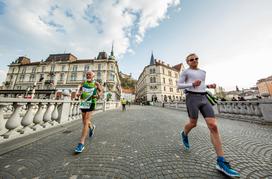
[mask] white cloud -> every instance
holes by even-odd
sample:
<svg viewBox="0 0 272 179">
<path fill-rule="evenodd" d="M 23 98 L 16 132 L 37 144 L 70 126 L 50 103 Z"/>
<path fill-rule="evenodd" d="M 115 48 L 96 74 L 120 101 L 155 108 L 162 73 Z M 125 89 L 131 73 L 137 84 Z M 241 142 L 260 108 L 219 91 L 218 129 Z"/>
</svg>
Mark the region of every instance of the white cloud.
<svg viewBox="0 0 272 179">
<path fill-rule="evenodd" d="M 107 0 L 81 0 L 77 1 L 71 0 L 43 0 L 37 1 L 35 0 L 5 1 L 5 13 L 0 16 L 1 25 L 0 30 L 1 46 L 4 46 L 0 53 L 10 58 L 15 58 L 16 56 L 28 54 L 30 58 L 33 57 L 37 60 L 42 58 L 46 58 L 49 53 L 61 53 L 64 51 L 73 53 L 81 58 L 87 58 L 96 56 L 99 51 L 104 50 L 109 51 L 114 40 L 115 53 L 118 57 L 129 51 L 131 43 L 139 44 L 143 39 L 146 31 L 151 28 L 158 26 L 160 22 L 167 17 L 167 11 L 169 7 L 175 7 L 179 5 L 179 0 L 173 0 L 149 1 L 145 0 L 131 1 L 127 0 L 114 2 Z M 23 49 L 23 52 L 19 52 L 18 49 Z M 7 59 L 9 64 L 12 59 Z"/>
</svg>

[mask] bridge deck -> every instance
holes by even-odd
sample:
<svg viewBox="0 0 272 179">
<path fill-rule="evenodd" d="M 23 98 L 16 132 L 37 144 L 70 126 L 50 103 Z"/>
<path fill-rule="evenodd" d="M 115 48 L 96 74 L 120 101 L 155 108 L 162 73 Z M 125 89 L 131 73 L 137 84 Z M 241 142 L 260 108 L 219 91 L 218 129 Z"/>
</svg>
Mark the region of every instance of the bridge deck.
<svg viewBox="0 0 272 179">
<path fill-rule="evenodd" d="M 73 150 L 79 139 L 81 131 L 81 121 L 76 121 L 73 125 L 69 125 L 64 131 L 55 133 L 17 149 L 4 154 L 0 156 L 0 178 L 33 178 L 37 177 L 42 178 L 195 178 L 222 178 L 226 177 L 215 169 L 215 162 L 216 156 L 210 141 L 209 133 L 204 120 L 200 118 L 197 127 L 190 133 L 189 138 L 191 145 L 191 151 L 184 151 L 180 141 L 179 132 L 183 127 L 187 120 L 187 114 L 181 111 L 147 106 L 131 106 L 126 112 L 116 111 L 110 111 L 103 113 L 96 114 L 94 117 L 94 122 L 96 126 L 95 136 L 91 139 L 86 140 L 86 147 L 82 154 L 74 155 Z M 233 167 L 241 171 L 241 178 L 272 178 L 272 127 L 263 125 L 225 119 L 219 119 L 218 122 L 226 158 L 230 161 Z"/>
</svg>

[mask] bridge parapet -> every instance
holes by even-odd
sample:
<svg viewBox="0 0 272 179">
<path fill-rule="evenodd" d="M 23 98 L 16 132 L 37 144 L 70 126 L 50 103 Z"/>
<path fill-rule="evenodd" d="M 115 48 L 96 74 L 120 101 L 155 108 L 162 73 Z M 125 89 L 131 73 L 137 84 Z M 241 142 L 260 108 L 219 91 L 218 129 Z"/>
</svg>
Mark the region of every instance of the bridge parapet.
<svg viewBox="0 0 272 179">
<path fill-rule="evenodd" d="M 214 109 L 217 116 L 237 120 L 244 120 L 252 122 L 256 122 L 263 123 L 272 124 L 272 100 L 266 99 L 262 100 L 254 101 L 219 101 L 217 105 L 214 106 Z M 155 106 L 178 109 L 185 111 L 186 111 L 186 106 L 185 102 L 166 102 L 162 103 L 154 103 Z"/>
<path fill-rule="evenodd" d="M 43 130 L 66 123 L 81 119 L 81 111 L 79 108 L 79 101 L 75 100 L 70 100 L 67 98 L 65 96 L 63 100 L 31 99 L 9 98 L 0 98 L 0 143 L 16 138 L 30 134 L 39 131 Z M 118 108 L 121 102 L 112 102 L 98 101 L 97 104 L 95 113 Z"/>
</svg>

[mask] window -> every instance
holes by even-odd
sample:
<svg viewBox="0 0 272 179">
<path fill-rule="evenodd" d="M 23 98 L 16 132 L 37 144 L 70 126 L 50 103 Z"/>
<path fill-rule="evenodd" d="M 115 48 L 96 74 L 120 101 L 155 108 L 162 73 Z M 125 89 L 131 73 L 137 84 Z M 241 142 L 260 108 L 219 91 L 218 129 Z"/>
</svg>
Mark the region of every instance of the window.
<svg viewBox="0 0 272 179">
<path fill-rule="evenodd" d="M 164 91 L 166 91 L 166 87 L 164 85 Z"/>
<path fill-rule="evenodd" d="M 56 76 L 52 75 L 50 77 L 51 82 L 53 79 L 54 81 L 54 77 Z"/>
<path fill-rule="evenodd" d="M 114 70 L 114 66 L 112 65 L 111 64 L 110 68 L 113 72 Z"/>
<path fill-rule="evenodd" d="M 97 79 L 100 80 L 101 80 L 101 72 L 97 72 Z"/>
<path fill-rule="evenodd" d="M 76 72 L 77 70 L 77 65 L 74 65 L 72 69 L 73 72 Z"/>
<path fill-rule="evenodd" d="M 101 64 L 98 64 L 98 70 L 101 70 L 102 66 Z"/>
<path fill-rule="evenodd" d="M 156 83 L 156 77 L 150 77 L 150 83 Z"/>
<path fill-rule="evenodd" d="M 35 80 L 35 74 L 31 74 L 29 78 L 29 81 L 32 82 Z"/>
<path fill-rule="evenodd" d="M 163 78 L 163 82 L 165 85 L 165 78 Z"/>
<path fill-rule="evenodd" d="M 85 65 L 84 68 L 85 73 L 86 72 L 89 71 L 89 65 Z"/>
<path fill-rule="evenodd" d="M 36 67 L 33 67 L 32 69 L 32 73 L 36 73 Z"/>
<path fill-rule="evenodd" d="M 12 73 L 14 73 L 15 69 L 14 67 L 12 70 Z"/>
<path fill-rule="evenodd" d="M 41 72 L 44 72 L 45 70 L 45 66 L 42 66 L 42 68 Z"/>
<path fill-rule="evenodd" d="M 162 70 L 163 75 L 165 72 L 163 67 Z"/>
<path fill-rule="evenodd" d="M 62 65 L 62 72 L 66 71 L 65 70 L 65 65 Z"/>
<path fill-rule="evenodd" d="M 169 84 L 172 85 L 173 85 L 173 83 L 172 79 L 169 79 Z"/>
<path fill-rule="evenodd" d="M 76 73 L 72 73 L 71 76 L 71 81 L 76 81 L 77 77 Z"/>
<path fill-rule="evenodd" d="M 172 75 L 171 71 L 168 71 L 168 75 L 171 76 L 172 76 Z"/>
<path fill-rule="evenodd" d="M 173 88 L 170 88 L 170 92 L 173 92 Z"/>
<path fill-rule="evenodd" d="M 24 81 L 24 75 L 21 75 L 19 79 L 20 82 Z"/>
<path fill-rule="evenodd" d="M 55 64 L 52 64 L 51 67 L 50 72 L 54 72 L 55 70 Z"/>
<path fill-rule="evenodd" d="M 22 73 L 25 73 L 26 72 L 26 68 L 25 66 L 22 70 Z"/>
<path fill-rule="evenodd" d="M 176 92 L 179 93 L 179 89 L 176 89 Z"/>
<path fill-rule="evenodd" d="M 60 81 L 64 81 L 64 73 L 61 73 L 60 76 Z"/>
<path fill-rule="evenodd" d="M 112 71 L 110 74 L 110 81 L 114 81 L 115 79 L 115 75 Z"/>
</svg>

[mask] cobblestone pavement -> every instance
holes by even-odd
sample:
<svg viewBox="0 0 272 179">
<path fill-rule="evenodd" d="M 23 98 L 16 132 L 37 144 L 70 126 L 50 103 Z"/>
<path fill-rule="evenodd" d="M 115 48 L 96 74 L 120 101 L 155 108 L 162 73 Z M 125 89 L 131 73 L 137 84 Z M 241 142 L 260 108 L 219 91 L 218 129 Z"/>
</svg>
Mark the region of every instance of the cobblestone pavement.
<svg viewBox="0 0 272 179">
<path fill-rule="evenodd" d="M 83 153 L 76 155 L 73 152 L 74 146 L 78 143 L 81 131 L 81 125 L 80 120 L 63 132 L 59 132 L 0 156 L 0 178 L 69 178 L 73 179 L 78 178 L 191 178 L 227 178 L 215 169 L 215 164 L 216 156 L 210 141 L 209 133 L 204 120 L 200 118 L 197 127 L 191 131 L 189 138 L 191 145 L 191 151 L 184 151 L 180 141 L 179 133 L 187 120 L 187 114 L 180 111 L 155 107 L 131 106 L 126 112 L 116 111 L 109 111 L 104 113 L 100 113 L 94 116 L 94 120 L 96 127 L 95 135 L 92 139 L 88 139 Z M 272 178 L 272 126 L 267 126 L 225 119 L 219 119 L 218 123 L 223 141 L 225 153 L 225 157 L 231 162 L 232 166 L 241 172 L 241 178 Z"/>
</svg>

